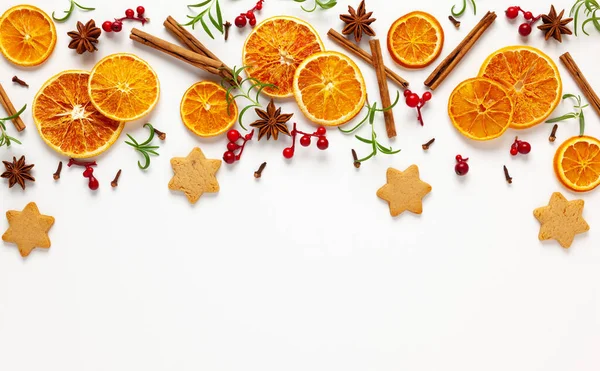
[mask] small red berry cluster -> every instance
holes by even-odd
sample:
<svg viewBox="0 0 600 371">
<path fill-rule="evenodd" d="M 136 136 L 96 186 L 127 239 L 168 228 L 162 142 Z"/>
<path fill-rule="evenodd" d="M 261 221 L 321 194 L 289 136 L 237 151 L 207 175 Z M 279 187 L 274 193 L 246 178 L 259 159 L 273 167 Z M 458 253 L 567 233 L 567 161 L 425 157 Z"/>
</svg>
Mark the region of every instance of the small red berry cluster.
<svg viewBox="0 0 600 371">
<path fill-rule="evenodd" d="M 254 130 L 242 137 L 238 130 L 232 129 L 227 132 L 227 137 L 229 141 L 227 145 L 227 151 L 223 154 L 223 160 L 228 164 L 232 164 L 237 161 L 239 161 L 244 150 L 245 146 L 248 141 L 252 140 L 253 136 Z M 244 142 L 240 145 L 236 142 L 241 139 Z M 238 149 L 239 153 L 235 154 Z"/>
<path fill-rule="evenodd" d="M 518 137 L 516 137 L 515 140 L 511 146 L 510 153 L 511 155 L 515 156 L 520 153 L 524 155 L 529 153 L 531 150 L 531 145 L 527 142 L 519 140 L 518 141 Z"/>
<path fill-rule="evenodd" d="M 408 89 L 404 90 L 404 96 L 406 101 L 406 105 L 412 108 L 416 108 L 418 113 L 417 118 L 422 127 L 424 125 L 423 118 L 422 119 L 421 109 L 427 102 L 431 100 L 432 96 L 431 92 L 426 92 L 420 97 L 415 93 Z"/>
<path fill-rule="evenodd" d="M 252 28 L 257 24 L 256 18 L 253 11 L 260 11 L 262 8 L 264 0 L 259 0 L 253 8 L 249 10 L 245 13 L 241 13 L 238 17 L 235 18 L 235 25 L 239 28 L 244 28 L 248 22 Z"/>
<path fill-rule="evenodd" d="M 519 34 L 525 37 L 529 35 L 532 31 L 532 25 L 540 19 L 541 15 L 534 17 L 532 12 L 528 11 L 525 11 L 521 8 L 517 6 L 511 6 L 505 11 L 507 18 L 512 19 L 518 18 L 519 12 L 522 12 L 524 17 L 527 22 L 522 23 L 519 27 Z"/>
<path fill-rule="evenodd" d="M 463 176 L 467 174 L 469 170 L 469 166 L 467 162 L 470 159 L 466 158 L 463 158 L 460 154 L 456 156 L 457 165 L 456 163 L 455 168 L 456 175 Z"/>
<path fill-rule="evenodd" d="M 141 21 L 142 25 L 149 21 L 149 19 L 144 17 L 145 9 L 143 6 L 139 6 L 136 8 L 137 16 L 135 14 L 133 9 L 127 9 L 125 12 L 125 17 L 121 18 L 115 18 L 114 22 L 109 21 L 105 21 L 102 25 L 102 29 L 106 32 L 118 32 L 122 31 L 123 20 L 130 20 Z"/>
<path fill-rule="evenodd" d="M 93 176 L 93 170 L 92 166 L 97 166 L 96 161 L 89 162 L 79 161 L 74 159 L 70 159 L 67 165 L 70 167 L 74 165 L 77 166 L 85 167 L 83 174 L 84 178 L 88 178 L 88 185 L 89 189 L 96 191 L 99 187 L 99 183 L 97 179 Z"/>
<path fill-rule="evenodd" d="M 296 142 L 296 138 L 298 134 L 303 135 L 300 139 L 300 143 L 303 147 L 307 147 L 311 145 L 311 137 L 318 137 L 316 144 L 320 150 L 325 150 L 329 147 L 329 143 L 326 137 L 327 130 L 322 126 L 318 127 L 316 131 L 312 134 L 303 132 L 296 129 L 296 123 L 294 123 L 292 132 L 291 132 L 293 143 L 291 147 L 288 147 L 283 150 L 283 156 L 287 159 L 291 159 L 294 155 Z"/>
</svg>

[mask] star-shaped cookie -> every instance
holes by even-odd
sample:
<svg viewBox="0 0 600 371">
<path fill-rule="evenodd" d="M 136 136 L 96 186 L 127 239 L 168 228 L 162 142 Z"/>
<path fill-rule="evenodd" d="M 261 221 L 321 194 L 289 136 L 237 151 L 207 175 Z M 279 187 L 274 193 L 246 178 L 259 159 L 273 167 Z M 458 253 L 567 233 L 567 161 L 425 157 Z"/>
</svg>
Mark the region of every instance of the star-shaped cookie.
<svg viewBox="0 0 600 371">
<path fill-rule="evenodd" d="M 171 159 L 171 165 L 175 174 L 169 182 L 169 189 L 183 192 L 192 204 L 196 203 L 203 193 L 214 193 L 219 191 L 219 185 L 215 175 L 221 165 L 222 160 L 207 159 L 199 147 L 195 147 L 186 158 L 180 158 L 176 157 Z"/>
<path fill-rule="evenodd" d="M 541 207 L 534 210 L 534 215 L 541 225 L 539 235 L 539 240 L 545 240 L 554 239 L 559 242 L 562 247 L 569 248 L 574 240 L 575 235 L 589 231 L 589 226 L 582 215 L 584 204 L 584 200 L 578 200 L 568 201 L 560 192 L 554 192 L 551 197 L 548 206 Z"/>
<path fill-rule="evenodd" d="M 56 220 L 53 217 L 40 214 L 38 207 L 34 202 L 31 202 L 21 211 L 10 210 L 5 213 L 9 223 L 9 227 L 2 237 L 3 241 L 16 244 L 22 256 L 27 257 L 35 247 L 44 248 L 49 248 L 51 243 L 47 233 Z"/>
<path fill-rule="evenodd" d="M 409 211 L 418 214 L 422 213 L 422 198 L 431 191 L 432 187 L 428 184 L 420 180 L 419 171 L 417 165 L 412 165 L 404 171 L 400 171 L 393 168 L 388 168 L 387 173 L 387 183 L 377 191 L 377 196 L 389 203 L 390 213 L 393 216 L 397 216 L 405 211 Z"/>
</svg>

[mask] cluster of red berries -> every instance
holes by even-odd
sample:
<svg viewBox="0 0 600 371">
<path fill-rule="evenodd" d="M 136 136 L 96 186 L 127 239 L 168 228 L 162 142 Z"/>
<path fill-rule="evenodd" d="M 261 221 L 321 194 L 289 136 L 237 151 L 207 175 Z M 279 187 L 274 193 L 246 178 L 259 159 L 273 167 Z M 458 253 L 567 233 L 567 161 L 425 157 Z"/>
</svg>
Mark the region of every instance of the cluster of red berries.
<svg viewBox="0 0 600 371">
<path fill-rule="evenodd" d="M 241 135 L 238 130 L 232 129 L 227 132 L 227 137 L 229 141 L 227 145 L 227 151 L 224 153 L 223 158 L 224 162 L 228 164 L 232 164 L 237 161 L 239 161 L 244 150 L 245 146 L 248 141 L 252 140 L 253 136 L 254 130 L 244 136 Z M 244 142 L 240 145 L 236 142 L 241 139 Z M 239 153 L 235 154 L 235 151 L 239 151 Z"/>
<path fill-rule="evenodd" d="M 253 11 L 260 11 L 262 8 L 263 4 L 262 4 L 264 0 L 259 0 L 253 8 L 249 10 L 245 13 L 241 13 L 238 17 L 236 17 L 234 22 L 237 27 L 241 28 L 245 27 L 248 22 L 251 27 L 256 25 L 257 21 Z"/>
<path fill-rule="evenodd" d="M 141 6 L 136 7 L 137 17 L 133 9 L 127 9 L 125 12 L 125 17 L 121 18 L 115 18 L 114 22 L 109 21 L 105 21 L 102 25 L 102 29 L 106 32 L 118 32 L 122 31 L 123 20 L 133 20 L 140 21 L 143 25 L 150 20 L 144 17 L 145 11 L 145 7 Z"/>
<path fill-rule="evenodd" d="M 296 129 L 296 123 L 294 123 L 292 132 L 291 132 L 293 143 L 291 147 L 288 147 L 283 150 L 283 155 L 286 159 L 290 159 L 294 156 L 295 150 L 296 138 L 298 134 L 303 135 L 300 139 L 300 144 L 304 147 L 310 146 L 312 141 L 310 137 L 318 137 L 316 144 L 320 150 L 325 150 L 329 147 L 329 143 L 326 134 L 327 130 L 322 126 L 318 127 L 316 131 L 312 134 L 303 132 Z"/>
<path fill-rule="evenodd" d="M 511 6 L 505 11 L 507 18 L 512 19 L 518 18 L 519 12 L 522 12 L 524 17 L 527 22 L 522 23 L 519 27 L 519 31 L 520 35 L 524 36 L 528 36 L 532 31 L 532 25 L 540 19 L 541 15 L 534 17 L 532 12 L 528 11 L 525 11 L 521 8 L 517 6 Z"/>
<path fill-rule="evenodd" d="M 469 170 L 469 166 L 467 162 L 470 159 L 466 158 L 463 158 L 460 154 L 456 156 L 457 165 L 456 163 L 455 168 L 456 175 L 463 176 L 467 174 Z"/>
<path fill-rule="evenodd" d="M 431 92 L 426 92 L 420 97 L 415 93 L 408 89 L 404 90 L 404 94 L 406 105 L 412 108 L 416 108 L 418 113 L 417 118 L 422 127 L 424 125 L 423 118 L 422 119 L 421 109 L 427 102 L 431 100 L 432 96 Z"/>
<path fill-rule="evenodd" d="M 518 137 L 516 137 L 515 140 L 511 146 L 510 153 L 511 155 L 515 156 L 520 153 L 521 154 L 528 154 L 531 150 L 531 145 L 527 142 L 519 140 L 518 141 Z"/>
<path fill-rule="evenodd" d="M 79 166 L 86 167 L 83 173 L 83 177 L 88 178 L 88 185 L 89 189 L 96 191 L 99 187 L 99 183 L 97 179 L 93 176 L 93 170 L 92 166 L 97 166 L 95 161 L 91 162 L 87 162 L 79 161 L 74 159 L 70 159 L 67 165 L 70 167 L 74 165 Z"/>
</svg>

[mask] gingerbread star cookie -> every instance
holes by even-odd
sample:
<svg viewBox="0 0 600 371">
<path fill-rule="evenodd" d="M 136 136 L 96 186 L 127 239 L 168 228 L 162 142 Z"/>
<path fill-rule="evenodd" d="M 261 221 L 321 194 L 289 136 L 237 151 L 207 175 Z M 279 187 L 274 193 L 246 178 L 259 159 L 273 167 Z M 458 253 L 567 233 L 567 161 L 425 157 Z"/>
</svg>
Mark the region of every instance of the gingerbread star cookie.
<svg viewBox="0 0 600 371">
<path fill-rule="evenodd" d="M 388 168 L 387 173 L 387 184 L 380 188 L 377 192 L 377 196 L 389 203 L 390 215 L 397 216 L 405 211 L 409 211 L 418 214 L 422 213 L 422 198 L 431 191 L 432 187 L 428 184 L 420 180 L 419 171 L 417 165 L 412 165 L 404 171 L 400 171 L 392 168 Z"/>
<path fill-rule="evenodd" d="M 38 207 L 34 202 L 30 202 L 22 211 L 9 210 L 6 214 L 9 223 L 9 227 L 2 237 L 3 241 L 16 244 L 22 256 L 27 257 L 35 247 L 44 248 L 49 248 L 51 243 L 47 233 L 56 220 L 53 217 L 40 214 Z"/>
<path fill-rule="evenodd" d="M 192 204 L 196 203 L 203 193 L 214 193 L 219 191 L 219 185 L 215 175 L 221 165 L 222 160 L 207 159 L 199 147 L 195 147 L 186 158 L 171 158 L 171 165 L 175 174 L 169 182 L 169 189 L 183 192 Z"/>
<path fill-rule="evenodd" d="M 560 192 L 554 192 L 551 197 L 548 206 L 541 207 L 534 210 L 534 215 L 541 225 L 539 235 L 540 240 L 556 239 L 563 248 L 569 248 L 574 240 L 575 235 L 589 231 L 589 226 L 582 215 L 584 204 L 584 200 L 578 200 L 568 201 Z"/>
</svg>

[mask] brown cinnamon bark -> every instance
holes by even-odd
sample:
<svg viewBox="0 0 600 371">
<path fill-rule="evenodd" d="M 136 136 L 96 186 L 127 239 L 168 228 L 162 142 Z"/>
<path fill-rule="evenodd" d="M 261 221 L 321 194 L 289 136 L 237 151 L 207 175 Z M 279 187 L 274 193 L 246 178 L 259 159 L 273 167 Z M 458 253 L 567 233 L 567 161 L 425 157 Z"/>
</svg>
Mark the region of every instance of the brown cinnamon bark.
<svg viewBox="0 0 600 371">
<path fill-rule="evenodd" d="M 388 85 L 385 72 L 385 67 L 383 63 L 383 58 L 380 43 L 378 39 L 373 39 L 369 41 L 372 57 L 372 62 L 376 72 L 382 107 L 386 108 L 392 105 L 390 97 Z M 382 113 L 384 113 L 385 124 L 388 138 L 392 138 L 397 135 L 396 130 L 394 117 L 392 109 L 388 109 Z"/>
<path fill-rule="evenodd" d="M 18 113 L 10 99 L 0 83 L 0 104 L 3 106 L 7 113 L 7 116 L 12 116 Z M 22 132 L 26 127 L 24 123 L 20 117 L 13 119 L 12 121 L 17 131 Z"/>
<path fill-rule="evenodd" d="M 593 89 L 572 57 L 569 52 L 567 52 L 559 57 L 563 64 L 589 101 L 590 107 L 591 105 L 599 116 L 600 114 L 600 99 Z"/>
</svg>

